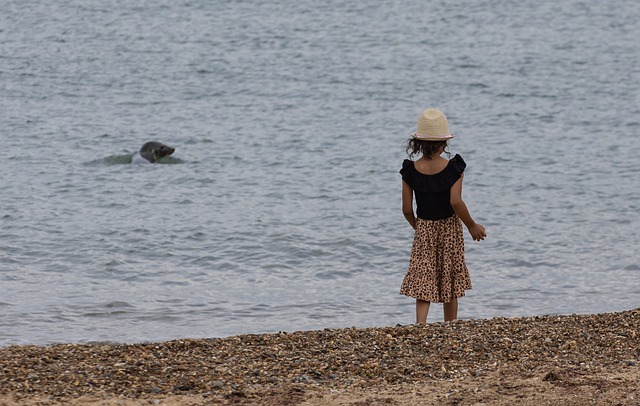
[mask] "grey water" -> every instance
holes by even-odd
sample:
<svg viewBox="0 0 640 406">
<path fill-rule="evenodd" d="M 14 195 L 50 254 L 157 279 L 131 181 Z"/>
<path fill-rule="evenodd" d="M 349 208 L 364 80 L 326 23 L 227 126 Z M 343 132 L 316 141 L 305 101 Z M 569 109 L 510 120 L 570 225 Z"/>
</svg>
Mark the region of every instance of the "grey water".
<svg viewBox="0 0 640 406">
<path fill-rule="evenodd" d="M 620 311 L 640 307 L 640 159 L 640 3 L 635 0 L 508 1 L 494 0 L 430 2 L 390 1 L 194 1 L 0 0 L 0 345 L 69 342 L 134 342 L 329 328 L 383 326 L 414 322 L 414 300 L 397 294 L 408 263 L 412 233 L 400 210 L 403 145 L 423 109 L 436 106 L 446 112 L 454 138 L 449 151 L 462 154 L 467 163 L 463 196 L 476 220 L 486 226 L 488 239 L 476 243 L 466 235 L 467 261 L 474 287 L 460 302 L 461 319 Z M 155 165 L 129 165 L 130 155 L 149 139 L 175 146 L 174 155 Z M 442 321 L 441 308 L 433 306 L 428 321 Z"/>
</svg>

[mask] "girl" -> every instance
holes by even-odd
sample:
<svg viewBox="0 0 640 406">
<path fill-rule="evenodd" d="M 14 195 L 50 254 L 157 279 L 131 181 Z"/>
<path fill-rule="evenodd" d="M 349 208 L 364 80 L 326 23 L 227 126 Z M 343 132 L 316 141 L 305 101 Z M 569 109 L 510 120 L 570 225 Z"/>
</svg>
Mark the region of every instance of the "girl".
<svg viewBox="0 0 640 406">
<path fill-rule="evenodd" d="M 431 302 L 444 303 L 444 321 L 451 321 L 457 319 L 458 297 L 464 296 L 467 289 L 471 289 L 471 282 L 464 258 L 464 242 L 461 221 L 466 226 L 474 241 L 482 240 L 487 236 L 484 227 L 473 220 L 462 198 L 463 171 L 467 165 L 459 154 L 448 160 L 440 156 L 444 152 L 451 156 L 446 149 L 448 140 L 455 136 L 448 131 L 448 123 L 444 114 L 436 109 L 428 109 L 423 112 L 418 122 L 417 130 L 407 142 L 407 152 L 410 158 L 419 153 L 422 157 L 415 161 L 405 160 L 400 171 L 403 180 L 402 209 L 405 218 L 414 229 L 415 233 L 408 271 L 401 285 L 400 294 L 416 298 L 416 324 L 425 324 Z M 415 194 L 417 213 L 413 211 L 413 198 Z"/>
</svg>

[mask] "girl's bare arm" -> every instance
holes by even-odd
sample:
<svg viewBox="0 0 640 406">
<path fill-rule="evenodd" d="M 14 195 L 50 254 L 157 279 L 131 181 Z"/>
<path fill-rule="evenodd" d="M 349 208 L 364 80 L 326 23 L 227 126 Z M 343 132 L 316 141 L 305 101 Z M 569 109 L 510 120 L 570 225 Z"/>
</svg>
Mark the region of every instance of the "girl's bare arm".
<svg viewBox="0 0 640 406">
<path fill-rule="evenodd" d="M 460 178 L 451 188 L 450 197 L 450 202 L 457 216 L 460 218 L 467 228 L 473 239 L 477 241 L 482 240 L 487 236 L 483 226 L 475 222 L 471 216 L 465 203 L 462 198 L 462 185 L 464 174 L 462 174 Z"/>
<path fill-rule="evenodd" d="M 402 184 L 403 185 L 402 192 L 402 211 L 406 219 L 415 230 L 416 224 L 415 215 L 413 209 L 413 190 L 403 179 Z"/>
</svg>

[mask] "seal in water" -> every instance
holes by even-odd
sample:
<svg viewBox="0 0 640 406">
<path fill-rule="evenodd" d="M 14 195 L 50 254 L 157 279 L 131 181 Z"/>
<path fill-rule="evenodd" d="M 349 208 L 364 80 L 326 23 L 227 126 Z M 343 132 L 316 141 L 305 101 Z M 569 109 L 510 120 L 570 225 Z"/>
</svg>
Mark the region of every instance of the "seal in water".
<svg viewBox="0 0 640 406">
<path fill-rule="evenodd" d="M 162 143 L 154 141 L 150 141 L 143 144 L 139 151 L 135 153 L 132 157 L 131 163 L 154 163 L 158 160 L 164 157 L 172 154 L 175 150 L 175 148 L 170 147 Z"/>
</svg>

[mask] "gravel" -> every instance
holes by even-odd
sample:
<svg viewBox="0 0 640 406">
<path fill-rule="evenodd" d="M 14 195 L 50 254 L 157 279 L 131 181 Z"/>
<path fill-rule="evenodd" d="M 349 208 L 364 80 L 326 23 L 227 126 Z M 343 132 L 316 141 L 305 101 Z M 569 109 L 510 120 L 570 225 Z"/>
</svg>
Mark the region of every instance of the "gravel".
<svg viewBox="0 0 640 406">
<path fill-rule="evenodd" d="M 148 399 L 161 395 L 204 396 L 230 403 L 246 403 L 274 390 L 290 394 L 288 401 L 295 405 L 296 396 L 303 398 L 305 392 L 376 388 L 386 385 L 431 381 L 458 381 L 485 376 L 500 369 L 526 377 L 546 371 L 544 381 L 561 381 L 564 374 L 586 372 L 592 375 L 600 370 L 616 368 L 637 368 L 640 364 L 640 308 L 624 312 L 592 315 L 545 316 L 521 318 L 501 318 L 376 328 L 352 328 L 246 335 L 208 339 L 187 339 L 156 343 L 124 344 L 59 344 L 47 346 L 12 346 L 0 348 L 0 395 L 21 399 L 36 397 L 59 401 L 86 396 L 105 398 Z"/>
</svg>

